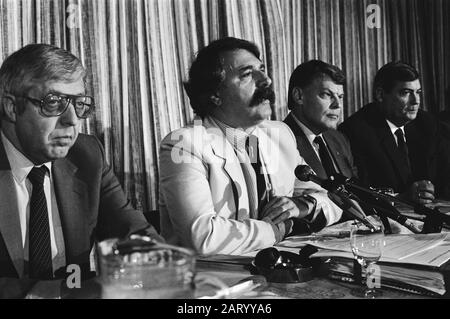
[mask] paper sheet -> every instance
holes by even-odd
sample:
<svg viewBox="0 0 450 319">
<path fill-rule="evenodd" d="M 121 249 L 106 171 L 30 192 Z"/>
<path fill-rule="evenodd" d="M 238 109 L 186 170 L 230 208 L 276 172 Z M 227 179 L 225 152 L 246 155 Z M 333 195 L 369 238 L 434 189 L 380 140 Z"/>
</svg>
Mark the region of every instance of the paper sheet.
<svg viewBox="0 0 450 319">
<path fill-rule="evenodd" d="M 425 234 L 403 235 L 389 235 L 385 237 L 385 244 L 380 261 L 387 262 L 413 264 L 438 267 L 450 259 L 450 236 L 447 232 L 442 234 Z M 353 256 L 351 251 L 349 239 L 327 240 L 329 241 L 312 242 L 311 244 L 324 250 L 312 255 L 319 257 L 327 257 L 338 256 L 350 258 Z"/>
</svg>

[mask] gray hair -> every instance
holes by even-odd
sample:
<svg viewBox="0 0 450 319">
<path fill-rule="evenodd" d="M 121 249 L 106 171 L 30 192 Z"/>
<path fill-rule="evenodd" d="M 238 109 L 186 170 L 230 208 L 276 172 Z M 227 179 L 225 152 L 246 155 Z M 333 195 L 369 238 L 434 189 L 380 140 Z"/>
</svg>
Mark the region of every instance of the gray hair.
<svg viewBox="0 0 450 319">
<path fill-rule="evenodd" d="M 43 83 L 49 81 L 62 81 L 67 82 L 81 78 L 85 81 L 86 72 L 80 60 L 70 52 L 55 46 L 44 44 L 30 44 L 9 55 L 4 61 L 0 68 L 0 110 L 3 115 L 3 100 L 6 94 L 19 95 L 24 95 L 37 83 Z"/>
</svg>

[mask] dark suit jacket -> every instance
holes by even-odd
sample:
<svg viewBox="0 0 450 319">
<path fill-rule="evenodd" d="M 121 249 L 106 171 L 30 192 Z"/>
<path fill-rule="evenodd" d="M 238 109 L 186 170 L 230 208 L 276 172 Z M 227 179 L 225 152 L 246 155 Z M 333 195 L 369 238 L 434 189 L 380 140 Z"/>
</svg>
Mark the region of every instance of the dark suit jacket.
<svg viewBox="0 0 450 319">
<path fill-rule="evenodd" d="M 359 177 L 367 185 L 378 187 L 392 187 L 395 192 L 404 192 L 413 181 L 424 180 L 431 180 L 435 186 L 436 195 L 441 198 L 449 198 L 450 166 L 449 143 L 441 123 L 431 115 L 423 110 L 419 111 L 416 119 L 405 125 L 405 134 L 409 153 L 412 175 L 408 179 L 405 168 L 397 154 L 397 145 L 384 116 L 379 112 L 377 106 L 373 103 L 365 106 L 342 123 L 339 129 L 349 138 Z"/>
<path fill-rule="evenodd" d="M 74 145 L 70 150 L 66 158 L 55 160 L 52 166 L 54 185 L 63 232 L 66 260 L 67 265 L 72 264 L 79 264 L 83 270 L 89 265 L 89 254 L 93 246 L 94 241 L 112 237 L 122 237 L 138 230 L 144 229 L 147 234 L 158 236 L 154 230 L 147 223 L 142 213 L 134 210 L 131 206 L 111 168 L 107 165 L 103 148 L 98 140 L 92 136 L 80 134 Z M 23 278 L 24 262 L 19 216 L 17 210 L 17 200 L 12 173 L 3 145 L 0 139 L 0 277 Z"/>
<path fill-rule="evenodd" d="M 342 174 L 349 178 L 357 177 L 357 170 L 354 164 L 349 142 L 343 134 L 335 130 L 327 130 L 322 135 L 329 149 L 334 161 Z M 290 112 L 284 121 L 291 129 L 296 137 L 297 147 L 300 154 L 319 177 L 323 179 L 329 178 L 326 174 L 321 162 L 305 134 L 295 120 Z"/>
</svg>

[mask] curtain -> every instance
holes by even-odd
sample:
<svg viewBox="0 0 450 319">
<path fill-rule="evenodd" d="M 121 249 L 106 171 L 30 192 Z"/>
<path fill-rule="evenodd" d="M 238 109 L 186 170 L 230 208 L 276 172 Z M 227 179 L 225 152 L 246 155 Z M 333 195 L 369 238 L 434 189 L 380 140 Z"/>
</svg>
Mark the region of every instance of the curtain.
<svg viewBox="0 0 450 319">
<path fill-rule="evenodd" d="M 68 49 L 80 58 L 88 70 L 88 93 L 95 97 L 97 107 L 94 116 L 82 124 L 84 132 L 97 135 L 104 144 L 108 158 L 129 197 L 136 208 L 146 210 L 156 209 L 158 197 L 158 144 L 167 133 L 192 121 L 193 114 L 182 85 L 197 51 L 213 40 L 225 36 L 235 36 L 255 42 L 261 48 L 262 58 L 273 81 L 277 99 L 272 116 L 276 120 L 282 120 L 287 114 L 287 88 L 290 74 L 298 64 L 311 59 L 320 59 L 341 67 L 347 77 L 344 117 L 351 115 L 363 105 L 371 101 L 373 77 L 380 66 L 392 60 L 403 60 L 416 66 L 421 71 L 424 96 L 423 107 L 436 114 L 450 104 L 450 98 L 446 93 L 450 86 L 450 41 L 449 32 L 450 0 L 0 0 L 0 60 L 28 43 L 49 43 Z M 372 4 L 378 5 L 381 22 L 381 28 L 368 28 L 366 21 L 370 14 L 366 8 Z"/>
</svg>

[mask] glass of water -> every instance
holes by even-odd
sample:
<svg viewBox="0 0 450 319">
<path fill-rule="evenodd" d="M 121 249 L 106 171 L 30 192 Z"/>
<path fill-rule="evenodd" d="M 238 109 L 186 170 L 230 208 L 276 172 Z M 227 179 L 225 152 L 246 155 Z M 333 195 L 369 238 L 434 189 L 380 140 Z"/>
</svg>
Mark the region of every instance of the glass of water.
<svg viewBox="0 0 450 319">
<path fill-rule="evenodd" d="M 350 234 L 350 243 L 353 254 L 358 263 L 362 266 L 363 271 L 365 274 L 366 285 L 365 289 L 355 289 L 351 292 L 358 297 L 371 298 L 375 298 L 381 296 L 382 292 L 375 288 L 381 288 L 376 286 L 376 282 L 379 286 L 381 282 L 381 278 L 375 278 L 372 276 L 380 276 L 380 271 L 373 272 L 375 264 L 381 257 L 383 248 L 385 244 L 383 223 L 378 216 L 370 216 L 369 220 L 371 221 L 373 228 L 367 225 L 358 221 L 356 221 L 352 224 Z"/>
</svg>

